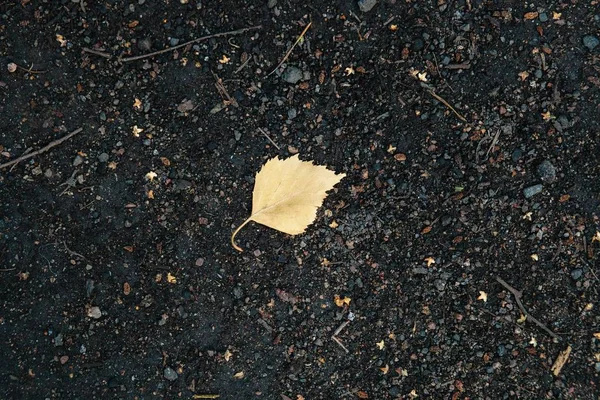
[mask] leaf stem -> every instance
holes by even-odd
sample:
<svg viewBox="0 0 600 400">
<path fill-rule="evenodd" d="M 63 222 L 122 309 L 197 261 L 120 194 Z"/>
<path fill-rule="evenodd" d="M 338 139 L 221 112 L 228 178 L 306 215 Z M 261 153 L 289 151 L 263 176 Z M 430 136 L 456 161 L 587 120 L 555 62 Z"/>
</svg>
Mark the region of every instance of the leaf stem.
<svg viewBox="0 0 600 400">
<path fill-rule="evenodd" d="M 244 221 L 241 225 L 236 228 L 231 237 L 231 242 L 232 246 L 238 251 L 243 253 L 243 249 L 241 247 L 237 246 L 234 239 L 236 235 L 247 223 L 251 221 L 251 217 L 250 217 Z"/>
</svg>

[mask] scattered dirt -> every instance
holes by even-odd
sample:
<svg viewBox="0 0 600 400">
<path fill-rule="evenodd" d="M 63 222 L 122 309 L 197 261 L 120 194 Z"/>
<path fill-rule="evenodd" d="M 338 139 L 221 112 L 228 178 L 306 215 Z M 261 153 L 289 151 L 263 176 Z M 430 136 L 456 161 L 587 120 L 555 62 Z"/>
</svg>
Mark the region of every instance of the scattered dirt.
<svg viewBox="0 0 600 400">
<path fill-rule="evenodd" d="M 598 1 L 524 3 L 510 0 L 420 1 L 304 2 L 277 0 L 248 3 L 232 1 L 20 1 L 0 3 L 0 165 L 39 149 L 81 127 L 82 131 L 47 151 L 0 170 L 0 303 L 1 397 L 7 399 L 169 399 L 218 394 L 220 399 L 486 399 L 597 398 L 600 373 L 599 254 L 600 248 L 600 125 L 600 17 Z M 249 215 L 254 175 L 268 158 L 296 154 L 348 175 L 328 198 L 308 233 L 292 237 L 252 223 L 236 237 L 245 252 L 238 253 L 228 243 L 232 230 Z M 223 34 L 150 57 L 128 60 L 206 36 Z M 310 21 L 309 29 L 280 68 L 274 70 Z M 524 318 L 514 293 L 518 293 L 529 318 Z"/>
</svg>

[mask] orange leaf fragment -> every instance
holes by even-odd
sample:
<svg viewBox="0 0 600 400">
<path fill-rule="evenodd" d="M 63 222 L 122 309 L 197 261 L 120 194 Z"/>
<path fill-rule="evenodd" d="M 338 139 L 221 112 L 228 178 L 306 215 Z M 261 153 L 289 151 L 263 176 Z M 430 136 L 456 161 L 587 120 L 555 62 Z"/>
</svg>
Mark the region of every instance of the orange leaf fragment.
<svg viewBox="0 0 600 400">
<path fill-rule="evenodd" d="M 527 20 L 532 20 L 538 17 L 539 13 L 534 11 L 533 12 L 529 12 L 524 15 L 524 18 Z"/>
</svg>

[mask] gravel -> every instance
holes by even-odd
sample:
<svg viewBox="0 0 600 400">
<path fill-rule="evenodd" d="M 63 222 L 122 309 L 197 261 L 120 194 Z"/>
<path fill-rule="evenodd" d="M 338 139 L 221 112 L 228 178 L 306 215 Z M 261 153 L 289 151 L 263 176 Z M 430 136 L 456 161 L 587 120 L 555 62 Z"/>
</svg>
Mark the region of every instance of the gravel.
<svg viewBox="0 0 600 400">
<path fill-rule="evenodd" d="M 360 0 L 358 3 L 359 9 L 363 12 L 368 12 L 376 5 L 377 1 L 378 0 Z"/>
<path fill-rule="evenodd" d="M 537 169 L 538 174 L 542 181 L 547 182 L 552 182 L 556 180 L 556 170 L 554 166 L 550 161 L 546 160 L 539 164 L 539 165 Z"/>
<path fill-rule="evenodd" d="M 301 70 L 299 68 L 295 67 L 291 66 L 293 67 L 288 67 L 282 75 L 282 79 L 287 82 L 292 84 L 296 84 L 298 82 L 303 78 L 303 74 Z"/>
<path fill-rule="evenodd" d="M 164 378 L 170 381 L 175 381 L 177 378 L 178 380 L 178 374 L 176 371 L 169 367 L 166 367 L 164 370 Z"/>
<path fill-rule="evenodd" d="M 537 184 L 532 186 L 531 186 L 524 189 L 523 192 L 525 198 L 530 198 L 542 192 L 543 188 L 542 184 Z"/>
<path fill-rule="evenodd" d="M 583 45 L 591 51 L 595 49 L 600 43 L 600 39 L 597 37 L 592 35 L 588 35 L 583 37 Z"/>
</svg>

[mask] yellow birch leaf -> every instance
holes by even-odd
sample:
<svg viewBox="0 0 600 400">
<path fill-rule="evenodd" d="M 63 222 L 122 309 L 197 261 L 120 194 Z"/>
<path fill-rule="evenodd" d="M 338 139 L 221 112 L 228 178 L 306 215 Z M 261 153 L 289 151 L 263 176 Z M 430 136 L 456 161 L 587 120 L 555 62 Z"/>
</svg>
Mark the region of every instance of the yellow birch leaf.
<svg viewBox="0 0 600 400">
<path fill-rule="evenodd" d="M 317 210 L 322 204 L 329 190 L 343 178 L 346 174 L 337 174 L 323 166 L 317 166 L 308 161 L 301 161 L 296 155 L 286 159 L 273 158 L 268 161 L 256 175 L 251 216 L 234 231 L 231 237 L 231 244 L 238 251 L 243 251 L 234 241 L 236 235 L 248 222 L 253 221 L 291 235 L 301 234 L 316 218 Z"/>
</svg>

